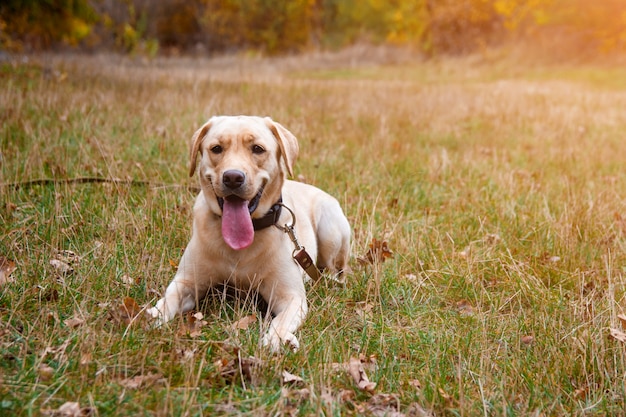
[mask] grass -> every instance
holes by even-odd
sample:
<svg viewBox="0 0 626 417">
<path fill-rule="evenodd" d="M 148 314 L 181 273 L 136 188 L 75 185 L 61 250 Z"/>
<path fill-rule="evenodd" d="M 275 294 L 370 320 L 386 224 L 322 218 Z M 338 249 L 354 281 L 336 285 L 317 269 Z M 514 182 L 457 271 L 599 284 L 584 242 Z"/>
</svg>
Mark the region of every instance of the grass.
<svg viewBox="0 0 626 417">
<path fill-rule="evenodd" d="M 488 65 L 472 60 L 429 62 L 418 66 L 314 69 L 296 65 L 282 71 L 274 61 L 245 60 L 234 62 L 170 60 L 147 63 L 112 57 L 41 57 L 26 63 L 3 63 L 0 72 L 0 183 L 11 183 L 40 178 L 111 177 L 179 186 L 169 187 L 116 183 L 63 183 L 0 188 L 0 255 L 16 263 L 11 282 L 0 286 L 0 414 L 25 415 L 53 414 L 70 401 L 93 415 L 429 415 L 619 415 L 625 411 L 625 344 L 610 335 L 610 329 L 623 330 L 618 317 L 626 307 L 626 188 L 624 139 L 626 92 L 614 76 L 623 70 L 603 67 L 525 67 L 501 61 Z M 192 324 L 180 318 L 163 329 L 152 329 L 140 320 L 129 322 L 133 299 L 142 307 L 155 302 L 173 275 L 175 265 L 189 237 L 193 179 L 187 178 L 187 143 L 195 129 L 212 114 L 268 114 L 294 132 L 302 144 L 297 176 L 334 194 L 342 203 L 354 230 L 352 273 L 345 288 L 326 281 L 308 285 L 311 313 L 298 335 L 302 348 L 273 357 L 261 348 L 259 335 L 267 324 L 261 314 L 247 329 L 234 330 L 232 324 L 257 312 L 253 299 L 225 300 L 218 295 L 207 299 L 195 333 L 184 330 Z M 359 357 L 370 380 L 377 384 L 374 392 L 361 391 L 343 365 Z M 360 263 L 373 239 L 387 240 L 394 257 L 375 264 Z M 49 263 L 56 258 L 72 264 L 73 272 L 62 272 Z M 302 382 L 282 382 L 283 370 L 302 378 Z M 79 257 L 71 261 L 63 251 L 71 251 Z"/>
</svg>

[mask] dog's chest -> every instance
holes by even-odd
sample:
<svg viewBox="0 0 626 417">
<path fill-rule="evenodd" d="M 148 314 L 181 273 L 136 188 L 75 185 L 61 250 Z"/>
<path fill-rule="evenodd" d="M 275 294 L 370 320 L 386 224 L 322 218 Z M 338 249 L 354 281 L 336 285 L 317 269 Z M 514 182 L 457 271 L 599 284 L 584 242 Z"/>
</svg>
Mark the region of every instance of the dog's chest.
<svg viewBox="0 0 626 417">
<path fill-rule="evenodd" d="M 231 284 L 241 288 L 247 288 L 256 286 L 264 280 L 293 275 L 299 275 L 297 264 L 292 258 L 289 243 L 284 241 L 285 237 L 280 235 L 276 236 L 267 236 L 263 234 L 257 234 L 261 236 L 255 236 L 255 241 L 251 247 L 238 251 L 231 250 L 220 244 L 211 251 L 205 255 L 210 261 L 214 275 L 213 279 Z"/>
</svg>

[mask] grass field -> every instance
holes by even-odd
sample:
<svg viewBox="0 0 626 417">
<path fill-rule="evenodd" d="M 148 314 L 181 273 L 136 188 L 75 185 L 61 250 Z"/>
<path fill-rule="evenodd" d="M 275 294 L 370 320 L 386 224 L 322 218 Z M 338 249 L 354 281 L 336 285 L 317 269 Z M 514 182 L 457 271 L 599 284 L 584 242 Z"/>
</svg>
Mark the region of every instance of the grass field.
<svg viewBox="0 0 626 417">
<path fill-rule="evenodd" d="M 0 65 L 0 289 L 0 415 L 265 415 L 482 416 L 622 415 L 626 409 L 626 336 L 620 317 L 626 311 L 626 69 L 595 66 L 523 66 L 503 60 L 486 64 L 468 58 L 389 67 L 338 62 L 316 66 L 309 61 L 244 59 L 142 61 L 112 57 L 43 57 Z M 290 129 L 301 141 L 297 178 L 327 190 L 340 200 L 353 227 L 353 272 L 344 288 L 327 279 L 308 286 L 310 314 L 298 335 L 302 349 L 273 356 L 261 347 L 259 336 L 268 323 L 249 298 L 233 302 L 217 294 L 206 300 L 200 316 L 180 318 L 163 328 L 153 329 L 136 313 L 156 300 L 172 277 L 190 233 L 190 214 L 196 180 L 188 178 L 188 142 L 194 130 L 213 114 L 267 114 Z M 393 256 L 371 264 L 366 259 L 374 240 L 387 242 Z M 123 182 L 72 183 L 61 180 L 78 177 L 118 178 Z M 43 178 L 60 180 L 54 183 L 5 185 Z"/>
</svg>

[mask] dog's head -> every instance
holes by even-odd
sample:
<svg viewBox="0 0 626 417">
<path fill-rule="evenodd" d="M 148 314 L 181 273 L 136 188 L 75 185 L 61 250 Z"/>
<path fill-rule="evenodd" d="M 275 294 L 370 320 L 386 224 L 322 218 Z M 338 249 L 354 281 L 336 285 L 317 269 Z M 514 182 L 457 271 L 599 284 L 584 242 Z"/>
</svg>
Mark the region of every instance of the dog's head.
<svg viewBox="0 0 626 417">
<path fill-rule="evenodd" d="M 194 175 L 197 166 L 199 173 L 201 187 L 210 209 L 217 215 L 222 217 L 222 233 L 226 242 L 234 249 L 242 249 L 252 244 L 253 234 L 251 219 L 261 217 L 280 199 L 281 189 L 287 174 L 293 175 L 293 165 L 298 153 L 298 143 L 294 135 L 281 125 L 268 117 L 242 116 L 216 116 L 207 121 L 192 137 L 190 156 L 190 176 Z M 198 154 L 201 160 L 197 165 Z"/>
</svg>

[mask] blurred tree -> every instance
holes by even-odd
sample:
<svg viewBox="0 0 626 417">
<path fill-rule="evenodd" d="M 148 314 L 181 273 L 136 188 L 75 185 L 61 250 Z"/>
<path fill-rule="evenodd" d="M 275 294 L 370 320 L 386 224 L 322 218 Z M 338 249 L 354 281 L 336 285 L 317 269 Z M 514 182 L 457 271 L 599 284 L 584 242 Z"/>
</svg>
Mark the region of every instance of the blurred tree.
<svg viewBox="0 0 626 417">
<path fill-rule="evenodd" d="M 571 48 L 573 53 L 584 50 L 599 51 L 619 51 L 624 52 L 626 48 L 626 0 L 601 0 L 597 1 L 577 0 L 494 0 L 494 9 L 504 20 L 505 27 L 511 32 L 521 36 L 550 37 L 563 46 Z"/>
<path fill-rule="evenodd" d="M 410 45 L 429 54 L 462 54 L 500 43 L 509 37 L 523 40 L 550 39 L 552 44 L 571 45 L 572 53 L 581 48 L 590 50 L 621 51 L 626 50 L 626 0 L 302 0 L 0 0 L 0 47 L 13 50 L 23 47 L 30 49 L 47 48 L 59 44 L 73 46 L 115 48 L 126 52 L 154 54 L 160 45 L 169 51 L 204 51 L 209 53 L 246 49 L 257 49 L 269 54 L 301 51 L 311 47 L 336 49 L 359 42 Z"/>
<path fill-rule="evenodd" d="M 502 20 L 494 8 L 493 0 L 427 0 L 428 18 L 428 27 L 427 32 L 428 44 L 424 45 L 431 53 L 467 53 L 484 47 L 501 39 L 503 31 Z"/>
<path fill-rule="evenodd" d="M 0 5 L 0 29 L 3 33 L 0 37 L 0 47 L 12 50 L 48 48 L 59 43 L 72 46 L 76 46 L 79 42 L 90 34 L 93 25 L 97 20 L 97 16 L 87 0 L 1 0 Z"/>
</svg>

